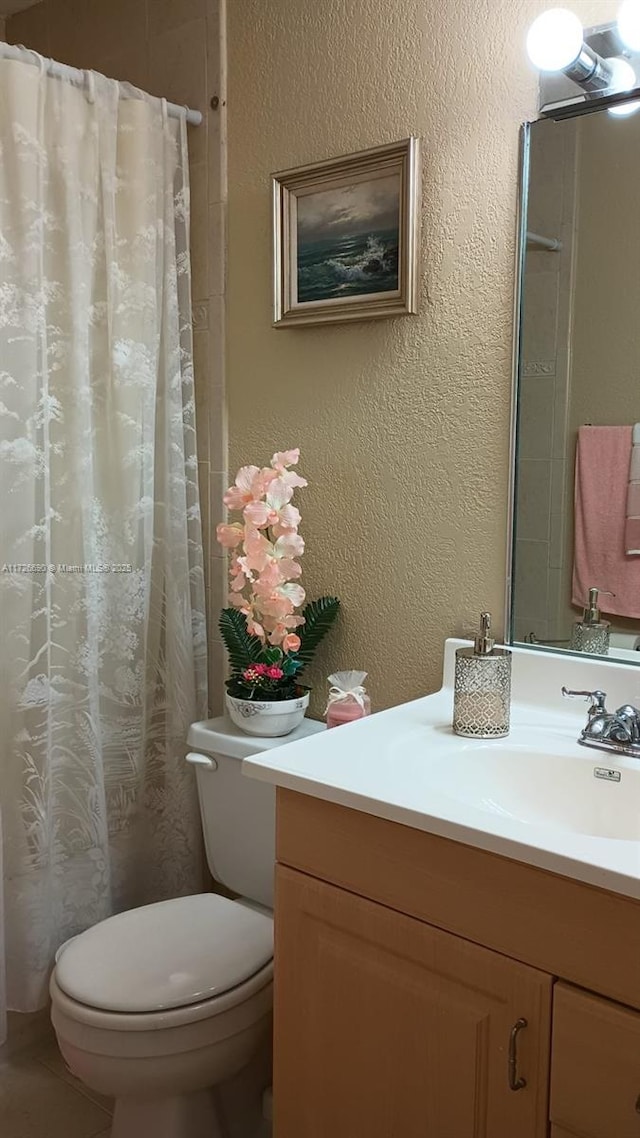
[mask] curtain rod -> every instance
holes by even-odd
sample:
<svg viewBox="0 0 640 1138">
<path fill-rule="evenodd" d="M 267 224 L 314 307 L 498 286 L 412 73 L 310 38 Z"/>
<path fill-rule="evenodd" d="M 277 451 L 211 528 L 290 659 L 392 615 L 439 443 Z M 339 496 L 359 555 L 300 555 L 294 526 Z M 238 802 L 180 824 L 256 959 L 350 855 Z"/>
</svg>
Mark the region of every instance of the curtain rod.
<svg viewBox="0 0 640 1138">
<path fill-rule="evenodd" d="M 87 71 L 74 68 L 39 55 L 35 52 L 20 45 L 11 45 L 0 40 L 0 58 L 6 58 L 37 65 L 40 58 L 44 60 L 46 73 L 55 77 L 62 78 L 79 86 L 85 86 Z M 202 122 L 202 113 L 167 101 L 167 112 L 172 117 L 185 117 L 188 125 L 199 126 Z M 133 97 L 128 92 L 129 85 L 120 83 L 121 97 Z"/>
</svg>

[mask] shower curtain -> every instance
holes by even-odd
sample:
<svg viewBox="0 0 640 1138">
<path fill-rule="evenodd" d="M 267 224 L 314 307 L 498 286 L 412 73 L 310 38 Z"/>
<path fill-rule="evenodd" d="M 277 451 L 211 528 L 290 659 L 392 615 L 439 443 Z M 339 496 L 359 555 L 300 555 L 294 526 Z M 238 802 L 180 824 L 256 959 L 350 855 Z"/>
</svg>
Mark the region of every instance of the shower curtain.
<svg viewBox="0 0 640 1138">
<path fill-rule="evenodd" d="M 115 82 L 87 72 L 84 87 L 46 75 L 44 65 L 3 59 L 0 63 L 0 804 L 4 870 L 4 916 L 0 929 L 0 966 L 4 959 L 8 1007 L 26 1012 L 44 1005 L 54 952 L 65 939 L 124 908 L 201 889 L 200 834 L 194 780 L 183 759 L 188 723 L 207 714 L 203 558 L 197 483 L 190 305 L 189 203 L 185 122 L 168 116 L 165 102 L 134 92 L 125 100 Z"/>
</svg>

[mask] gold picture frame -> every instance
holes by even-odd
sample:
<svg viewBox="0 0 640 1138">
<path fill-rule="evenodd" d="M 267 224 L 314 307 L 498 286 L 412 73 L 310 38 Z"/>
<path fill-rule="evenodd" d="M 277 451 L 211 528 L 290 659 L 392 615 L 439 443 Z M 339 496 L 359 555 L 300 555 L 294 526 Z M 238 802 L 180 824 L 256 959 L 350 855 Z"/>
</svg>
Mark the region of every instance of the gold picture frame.
<svg viewBox="0 0 640 1138">
<path fill-rule="evenodd" d="M 413 314 L 417 312 L 420 194 L 419 141 L 415 136 L 395 143 L 273 174 L 273 250 L 274 326 L 281 328 Z"/>
</svg>

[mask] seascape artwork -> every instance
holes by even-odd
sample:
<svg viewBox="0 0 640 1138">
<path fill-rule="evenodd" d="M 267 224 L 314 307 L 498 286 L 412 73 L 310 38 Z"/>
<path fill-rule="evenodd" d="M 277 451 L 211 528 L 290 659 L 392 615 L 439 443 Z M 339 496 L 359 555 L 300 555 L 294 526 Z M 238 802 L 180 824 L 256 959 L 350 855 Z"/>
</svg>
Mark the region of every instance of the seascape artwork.
<svg viewBox="0 0 640 1138">
<path fill-rule="evenodd" d="M 297 303 L 335 301 L 356 296 L 393 292 L 399 289 L 399 258 L 401 179 L 400 172 L 297 196 Z"/>
</svg>

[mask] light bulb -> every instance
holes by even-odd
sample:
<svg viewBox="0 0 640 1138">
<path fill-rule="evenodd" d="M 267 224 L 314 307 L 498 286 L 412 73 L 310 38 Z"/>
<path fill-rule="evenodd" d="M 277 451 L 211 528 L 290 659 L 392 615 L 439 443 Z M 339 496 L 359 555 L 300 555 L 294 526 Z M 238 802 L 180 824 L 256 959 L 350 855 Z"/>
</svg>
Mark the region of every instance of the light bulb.
<svg viewBox="0 0 640 1138">
<path fill-rule="evenodd" d="M 629 62 L 621 58 L 609 58 L 607 62 L 611 72 L 611 83 L 607 91 L 614 93 L 633 90 L 637 83 L 635 71 Z M 636 112 L 640 106 L 640 102 L 637 99 L 614 105 L 608 108 L 610 114 L 619 117 L 626 117 Z"/>
<path fill-rule="evenodd" d="M 607 89 L 608 93 L 615 93 L 633 90 L 637 82 L 634 68 L 627 60 L 618 57 L 606 59 L 609 67 L 611 75 L 611 81 Z"/>
<path fill-rule="evenodd" d="M 634 99 L 608 108 L 608 113 L 613 116 L 621 118 L 630 116 L 636 113 L 640 108 L 640 99 Z"/>
<path fill-rule="evenodd" d="M 618 31 L 620 38 L 626 47 L 633 51 L 640 51 L 640 0 L 624 0 L 618 15 Z"/>
<path fill-rule="evenodd" d="M 569 10 L 561 8 L 554 8 L 546 11 L 536 18 L 529 29 L 526 42 L 527 52 L 531 60 L 539 70 L 552 72 L 561 71 L 570 66 L 579 56 L 583 42 L 583 29 L 579 18 Z"/>
</svg>

